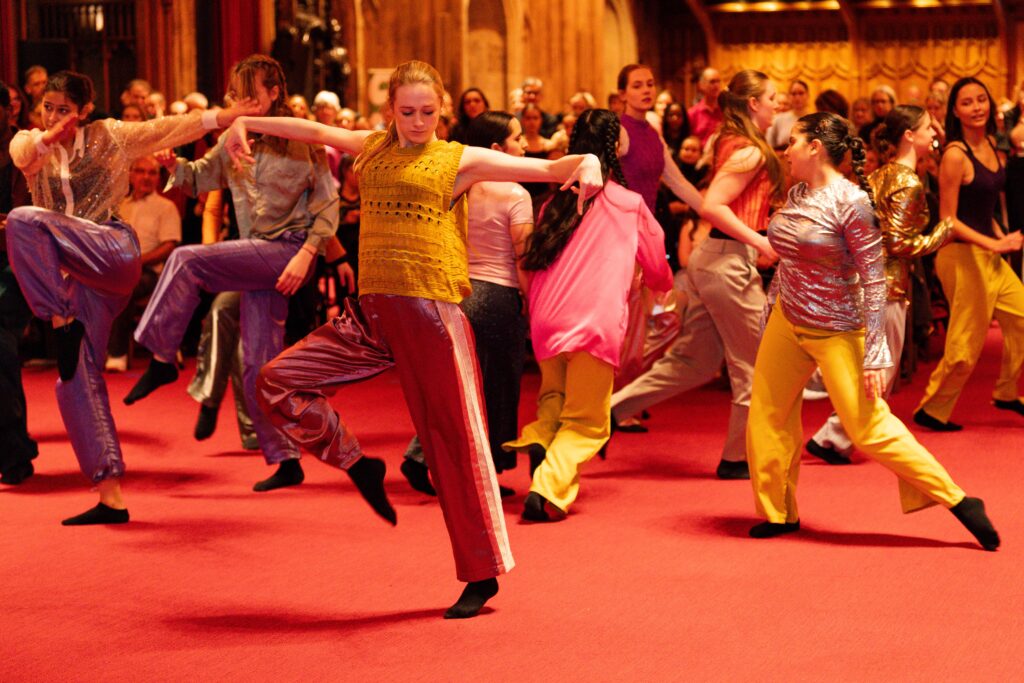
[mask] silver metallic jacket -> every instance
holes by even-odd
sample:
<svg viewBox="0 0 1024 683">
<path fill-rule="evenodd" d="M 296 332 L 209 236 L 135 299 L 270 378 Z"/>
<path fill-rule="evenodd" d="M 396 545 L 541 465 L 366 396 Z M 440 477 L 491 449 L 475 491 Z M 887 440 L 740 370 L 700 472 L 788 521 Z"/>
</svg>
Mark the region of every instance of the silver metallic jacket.
<svg viewBox="0 0 1024 683">
<path fill-rule="evenodd" d="M 790 190 L 787 202 L 769 221 L 768 239 L 781 258 L 769 294 L 769 302 L 778 297 L 786 318 L 795 325 L 834 331 L 851 331 L 866 329 L 864 369 L 890 368 L 892 363 L 885 339 L 883 313 L 887 293 L 881 232 L 876 225 L 874 213 L 867 194 L 845 178 L 839 178 L 825 186 L 812 190 L 801 182 Z"/>
</svg>

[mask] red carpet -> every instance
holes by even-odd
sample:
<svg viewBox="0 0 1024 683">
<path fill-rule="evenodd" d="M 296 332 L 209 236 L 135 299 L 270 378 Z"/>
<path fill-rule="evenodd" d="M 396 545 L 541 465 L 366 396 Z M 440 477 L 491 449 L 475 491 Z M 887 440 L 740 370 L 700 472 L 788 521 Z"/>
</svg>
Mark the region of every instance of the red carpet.
<svg viewBox="0 0 1024 683">
<path fill-rule="evenodd" d="M 983 497 L 1005 543 L 997 553 L 984 553 L 949 513 L 936 507 L 907 517 L 900 513 L 895 479 L 882 467 L 862 460 L 845 469 L 805 460 L 800 492 L 803 532 L 764 542 L 745 537 L 755 519 L 749 484 L 712 478 L 727 418 L 727 393 L 709 388 L 655 408 L 649 435 L 617 435 L 607 462 L 593 461 L 585 472 L 581 498 L 567 521 L 549 526 L 519 525 L 520 496 L 505 509 L 518 568 L 502 580 L 500 593 L 478 619 L 456 623 L 439 617 L 460 592 L 437 504 L 409 489 L 396 467 L 412 429 L 393 373 L 344 391 L 335 400 L 371 454 L 385 456 L 400 523 L 394 530 L 370 514 L 343 475 L 307 457 L 305 485 L 289 490 L 255 495 L 249 487 L 269 472 L 259 457 L 241 451 L 227 402 L 215 437 L 200 444 L 190 438 L 197 410 L 182 381 L 133 407 L 120 403 L 139 371 L 108 379 L 129 468 L 125 489 L 133 521 L 124 527 L 63 529 L 58 521 L 93 504 L 66 440 L 52 393 L 56 371 L 26 371 L 31 431 L 41 444 L 36 476 L 18 488 L 2 487 L 0 681 L 191 680 L 456 680 L 461 681 L 754 680 L 1020 680 L 1024 667 L 1020 646 L 1024 633 L 1024 524 L 1018 491 L 1024 476 L 1024 418 L 992 409 L 988 400 L 998 364 L 999 338 L 994 334 L 954 418 L 968 426 L 961 434 L 917 433 L 969 493 Z M 893 397 L 894 412 L 908 420 L 930 368 L 922 366 L 912 384 Z M 805 427 L 815 429 L 827 412 L 827 401 L 805 406 Z M 538 377 L 530 375 L 523 401 L 523 417 L 531 413 Z M 503 480 L 525 494 L 527 470 L 522 466 Z"/>
</svg>

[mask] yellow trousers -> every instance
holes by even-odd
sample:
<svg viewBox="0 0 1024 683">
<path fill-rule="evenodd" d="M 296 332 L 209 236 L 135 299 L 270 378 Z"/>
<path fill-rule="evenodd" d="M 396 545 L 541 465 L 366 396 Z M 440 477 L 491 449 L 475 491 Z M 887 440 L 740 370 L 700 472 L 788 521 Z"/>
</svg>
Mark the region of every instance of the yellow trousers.
<svg viewBox="0 0 1024 683">
<path fill-rule="evenodd" d="M 919 408 L 941 421 L 948 421 L 963 388 L 970 376 L 982 351 L 991 320 L 995 317 L 1002 331 L 1004 345 L 1001 368 L 994 392 L 995 399 L 1012 401 L 1018 399 L 1018 383 L 1024 364 L 1024 285 L 1005 261 L 997 254 L 977 246 L 954 242 L 942 248 L 936 256 L 936 272 L 950 305 L 950 315 L 943 358 L 931 375 Z"/>
<path fill-rule="evenodd" d="M 570 352 L 539 362 L 542 376 L 538 400 L 537 420 L 523 427 L 520 439 L 504 444 L 505 449 L 525 451 L 535 443 L 547 450 L 546 460 L 535 470 L 530 490 L 539 494 L 564 513 L 578 496 L 580 467 L 594 456 L 610 436 L 610 403 L 615 372 L 614 367 L 584 352 Z"/>
<path fill-rule="evenodd" d="M 820 369 L 830 398 L 844 428 L 857 449 L 873 458 L 897 475 L 903 512 L 910 512 L 938 503 L 949 508 L 960 502 L 965 494 L 952 480 L 947 472 L 892 413 L 883 399 L 867 399 L 863 385 L 864 331 L 836 332 L 795 325 L 788 321 L 778 304 L 770 317 L 761 341 L 755 365 L 747 435 L 747 450 L 756 509 L 772 523 L 794 522 L 799 519 L 796 492 L 803 441 L 801 415 L 803 387 L 817 365 Z"/>
</svg>

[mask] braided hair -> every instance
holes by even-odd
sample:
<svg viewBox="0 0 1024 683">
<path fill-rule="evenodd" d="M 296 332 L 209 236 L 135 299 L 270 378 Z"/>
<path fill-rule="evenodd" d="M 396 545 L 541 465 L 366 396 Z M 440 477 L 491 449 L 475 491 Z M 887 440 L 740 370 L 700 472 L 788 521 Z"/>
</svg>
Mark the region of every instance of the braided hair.
<svg viewBox="0 0 1024 683">
<path fill-rule="evenodd" d="M 838 167 L 842 163 L 848 150 L 851 155 L 852 166 L 860 187 L 867 195 L 872 207 L 875 208 L 873 192 L 864 172 L 864 165 L 866 161 L 866 150 L 863 140 L 854 134 L 852 124 L 846 119 L 830 112 L 817 112 L 800 118 L 794 126 L 795 130 L 804 134 L 809 142 L 817 140 L 821 143 L 833 166 Z"/>
<path fill-rule="evenodd" d="M 593 196 L 585 202 L 582 216 L 577 210 L 577 197 L 573 192 L 564 191 L 555 193 L 542 209 L 540 221 L 528 239 L 520 264 L 523 269 L 536 271 L 548 269 L 565 249 L 593 202 Z M 589 109 L 582 113 L 573 128 L 568 150 L 569 154 L 593 154 L 599 158 L 603 180 L 606 184 L 610 176 L 619 184 L 625 187 L 626 183 L 617 154 L 620 129 L 619 118 L 607 109 Z"/>
</svg>

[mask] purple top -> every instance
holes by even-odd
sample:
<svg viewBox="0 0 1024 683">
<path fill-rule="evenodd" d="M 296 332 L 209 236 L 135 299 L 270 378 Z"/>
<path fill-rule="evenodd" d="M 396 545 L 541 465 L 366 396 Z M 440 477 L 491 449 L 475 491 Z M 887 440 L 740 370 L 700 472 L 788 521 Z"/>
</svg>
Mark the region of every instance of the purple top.
<svg viewBox="0 0 1024 683">
<path fill-rule="evenodd" d="M 976 158 L 969 145 L 964 144 L 963 147 L 974 169 L 974 177 L 971 183 L 959 187 L 957 217 L 960 221 L 982 234 L 994 238 L 995 234 L 992 223 L 999 200 L 1000 193 L 1004 190 L 1006 178 L 1005 168 L 997 157 L 998 168 L 994 172 Z"/>
<path fill-rule="evenodd" d="M 664 149 L 660 134 L 645 120 L 639 120 L 624 114 L 621 118 L 621 124 L 626 129 L 629 139 L 628 153 L 619 160 L 628 187 L 642 196 L 649 210 L 654 211 L 657 194 L 664 167 Z"/>
</svg>

